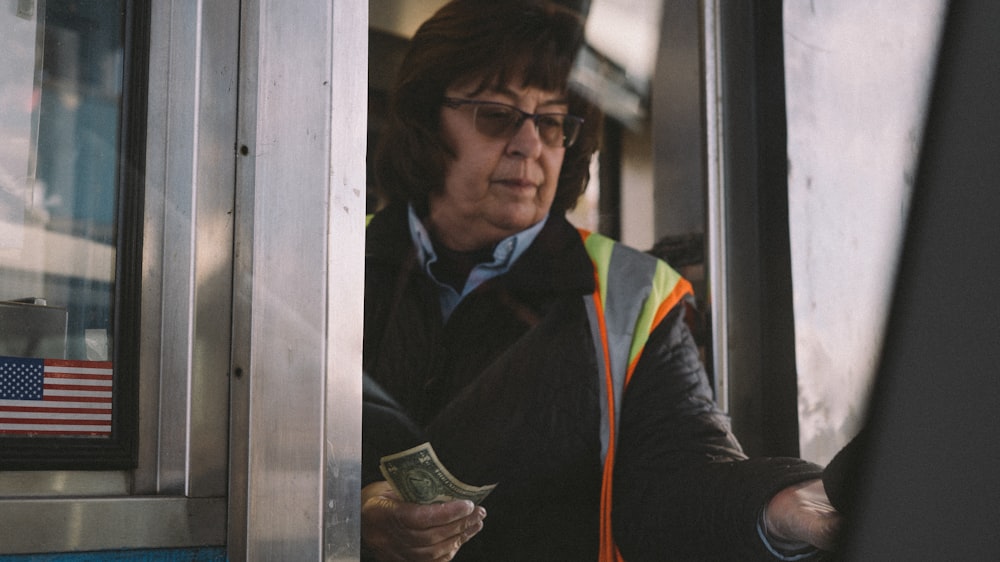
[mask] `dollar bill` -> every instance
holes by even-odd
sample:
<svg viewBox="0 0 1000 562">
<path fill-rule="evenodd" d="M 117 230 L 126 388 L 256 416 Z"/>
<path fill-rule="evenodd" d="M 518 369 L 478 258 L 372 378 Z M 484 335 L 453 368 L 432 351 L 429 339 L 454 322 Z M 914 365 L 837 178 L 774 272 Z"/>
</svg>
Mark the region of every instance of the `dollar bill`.
<svg viewBox="0 0 1000 562">
<path fill-rule="evenodd" d="M 430 443 L 426 442 L 415 447 L 380 458 L 380 471 L 393 488 L 405 501 L 424 504 L 466 499 L 478 505 L 497 485 L 471 486 L 460 481 L 447 470 L 437 457 Z"/>
</svg>

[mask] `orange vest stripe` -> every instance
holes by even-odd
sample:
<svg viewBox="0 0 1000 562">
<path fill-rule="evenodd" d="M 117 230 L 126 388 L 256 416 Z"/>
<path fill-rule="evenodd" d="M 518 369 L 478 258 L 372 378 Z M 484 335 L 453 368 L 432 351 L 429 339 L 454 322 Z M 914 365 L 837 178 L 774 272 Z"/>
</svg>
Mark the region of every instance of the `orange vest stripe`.
<svg viewBox="0 0 1000 562">
<path fill-rule="evenodd" d="M 614 453 L 614 440 L 609 440 L 607 454 L 604 460 L 600 503 L 601 507 L 600 530 L 600 560 L 621 560 L 614 543 L 610 517 L 604 516 L 611 513 L 611 495 Z M 600 296 L 602 284 L 595 269 L 595 279 L 597 283 L 594 294 L 594 302 L 597 310 L 598 326 L 601 335 L 600 339 L 603 346 L 601 352 L 605 366 L 606 388 L 614 388 L 610 358 L 607 347 L 608 343 L 606 323 L 602 303 Z M 609 392 L 606 397 L 608 411 L 613 412 L 615 408 L 614 403 L 614 395 Z M 609 430 L 613 436 L 615 428 L 613 416 L 609 416 L 608 421 L 610 425 Z"/>
</svg>

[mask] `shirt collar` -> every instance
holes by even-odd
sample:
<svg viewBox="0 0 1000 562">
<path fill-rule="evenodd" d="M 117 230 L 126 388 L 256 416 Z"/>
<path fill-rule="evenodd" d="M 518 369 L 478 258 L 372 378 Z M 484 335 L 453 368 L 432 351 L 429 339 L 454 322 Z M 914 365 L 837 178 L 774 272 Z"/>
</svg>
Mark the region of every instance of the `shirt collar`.
<svg viewBox="0 0 1000 562">
<path fill-rule="evenodd" d="M 501 240 L 495 247 L 493 253 L 493 261 L 480 265 L 503 272 L 508 270 L 530 246 L 544 226 L 548 217 L 547 215 L 541 221 L 522 231 Z M 408 218 L 411 237 L 417 252 L 418 259 L 424 270 L 430 275 L 429 267 L 437 258 L 429 233 L 417 215 L 413 205 L 408 205 Z"/>
</svg>

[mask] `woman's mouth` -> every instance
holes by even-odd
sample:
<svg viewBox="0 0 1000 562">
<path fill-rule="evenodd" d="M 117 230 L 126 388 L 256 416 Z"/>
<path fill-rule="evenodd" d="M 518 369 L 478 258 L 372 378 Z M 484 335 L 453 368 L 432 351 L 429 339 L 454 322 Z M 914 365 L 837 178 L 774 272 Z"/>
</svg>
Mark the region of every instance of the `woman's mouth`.
<svg viewBox="0 0 1000 562">
<path fill-rule="evenodd" d="M 520 189 L 531 188 L 537 187 L 536 183 L 527 179 L 521 178 L 507 178 L 503 179 L 495 180 L 495 182 L 508 187 Z"/>
</svg>

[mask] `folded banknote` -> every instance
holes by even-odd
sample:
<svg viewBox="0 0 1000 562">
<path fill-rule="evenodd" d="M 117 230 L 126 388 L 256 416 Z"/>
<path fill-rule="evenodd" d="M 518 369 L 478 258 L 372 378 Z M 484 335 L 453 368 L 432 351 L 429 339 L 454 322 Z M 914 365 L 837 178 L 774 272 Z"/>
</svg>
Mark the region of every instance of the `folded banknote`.
<svg viewBox="0 0 1000 562">
<path fill-rule="evenodd" d="M 463 483 L 452 475 L 443 465 L 437 457 L 430 443 L 426 442 L 415 447 L 380 458 L 380 471 L 393 488 L 405 501 L 424 504 L 466 499 L 478 505 L 497 485 L 473 486 Z"/>
</svg>

